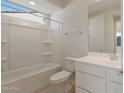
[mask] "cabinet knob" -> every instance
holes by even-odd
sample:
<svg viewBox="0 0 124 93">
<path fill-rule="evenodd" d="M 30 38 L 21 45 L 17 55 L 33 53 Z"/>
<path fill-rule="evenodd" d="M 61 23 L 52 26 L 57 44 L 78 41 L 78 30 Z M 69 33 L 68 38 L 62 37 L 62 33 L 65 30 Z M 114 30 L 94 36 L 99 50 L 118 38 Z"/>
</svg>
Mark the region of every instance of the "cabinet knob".
<svg viewBox="0 0 124 93">
<path fill-rule="evenodd" d="M 120 77 L 122 75 L 123 77 L 123 70 L 120 70 L 119 73 Z"/>
</svg>

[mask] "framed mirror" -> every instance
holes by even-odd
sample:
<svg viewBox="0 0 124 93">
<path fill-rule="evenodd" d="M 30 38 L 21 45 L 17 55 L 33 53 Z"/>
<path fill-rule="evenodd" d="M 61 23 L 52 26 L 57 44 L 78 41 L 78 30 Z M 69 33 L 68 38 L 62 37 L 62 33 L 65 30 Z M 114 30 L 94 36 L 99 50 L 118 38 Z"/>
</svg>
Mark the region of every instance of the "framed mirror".
<svg viewBox="0 0 124 93">
<path fill-rule="evenodd" d="M 89 52 L 95 52 L 112 53 L 120 53 L 121 49 L 121 35 L 122 37 L 121 28 L 121 0 L 101 0 L 99 1 L 94 3 L 90 5 L 89 6 L 89 11 L 88 9 L 89 15 L 88 13 L 89 17 L 89 31 L 88 44 Z"/>
</svg>

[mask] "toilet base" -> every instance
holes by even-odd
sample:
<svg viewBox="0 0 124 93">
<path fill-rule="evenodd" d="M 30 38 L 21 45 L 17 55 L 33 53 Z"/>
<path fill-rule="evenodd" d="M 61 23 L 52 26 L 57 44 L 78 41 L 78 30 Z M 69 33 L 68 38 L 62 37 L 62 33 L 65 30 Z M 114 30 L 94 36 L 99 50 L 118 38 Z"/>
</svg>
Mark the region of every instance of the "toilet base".
<svg viewBox="0 0 124 93">
<path fill-rule="evenodd" d="M 57 93 L 67 93 L 67 82 L 64 82 L 60 84 L 56 84 L 54 85 L 56 92 Z"/>
</svg>

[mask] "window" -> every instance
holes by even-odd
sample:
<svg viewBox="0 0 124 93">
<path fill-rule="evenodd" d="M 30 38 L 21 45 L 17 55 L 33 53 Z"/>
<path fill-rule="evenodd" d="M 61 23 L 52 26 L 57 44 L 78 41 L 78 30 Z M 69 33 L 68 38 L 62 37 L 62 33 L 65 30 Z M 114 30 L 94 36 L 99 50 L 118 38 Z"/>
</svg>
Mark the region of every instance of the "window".
<svg viewBox="0 0 124 93">
<path fill-rule="evenodd" d="M 33 21 L 38 22 L 44 24 L 45 22 L 45 17 L 44 19 L 45 15 L 44 14 L 38 13 L 31 9 L 27 7 L 20 5 L 17 4 L 9 1 L 7 0 L 1 0 L 1 13 L 7 15 L 20 18 Z"/>
<path fill-rule="evenodd" d="M 118 32 L 116 34 L 116 46 L 121 46 L 121 34 L 122 33 Z"/>
</svg>

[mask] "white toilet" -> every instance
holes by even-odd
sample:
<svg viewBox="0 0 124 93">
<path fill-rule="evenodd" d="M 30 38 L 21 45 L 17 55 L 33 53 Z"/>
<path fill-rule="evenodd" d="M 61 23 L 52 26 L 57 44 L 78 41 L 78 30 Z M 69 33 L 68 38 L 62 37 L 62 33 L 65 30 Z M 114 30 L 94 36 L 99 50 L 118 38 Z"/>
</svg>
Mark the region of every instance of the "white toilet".
<svg viewBox="0 0 124 93">
<path fill-rule="evenodd" d="M 75 64 L 73 60 L 74 59 L 70 57 L 66 57 L 68 58 L 65 58 L 64 66 L 64 70 L 60 71 L 61 72 L 56 73 L 50 77 L 50 80 L 53 85 L 56 89 L 56 93 L 67 93 L 68 89 L 67 88 L 67 81 L 71 75 L 75 70 Z"/>
</svg>

